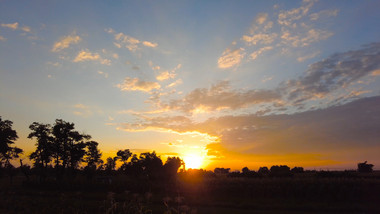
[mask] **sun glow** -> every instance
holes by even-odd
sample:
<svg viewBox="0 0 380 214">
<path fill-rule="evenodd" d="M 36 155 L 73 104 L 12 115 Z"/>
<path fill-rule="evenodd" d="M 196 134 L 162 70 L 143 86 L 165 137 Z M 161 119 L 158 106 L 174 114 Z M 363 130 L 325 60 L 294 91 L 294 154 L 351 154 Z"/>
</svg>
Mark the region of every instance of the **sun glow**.
<svg viewBox="0 0 380 214">
<path fill-rule="evenodd" d="M 203 159 L 205 159 L 201 156 L 196 154 L 190 154 L 185 156 L 184 155 L 183 161 L 184 159 L 186 169 L 191 169 L 189 168 L 195 169 L 200 169 L 203 163 Z"/>
</svg>

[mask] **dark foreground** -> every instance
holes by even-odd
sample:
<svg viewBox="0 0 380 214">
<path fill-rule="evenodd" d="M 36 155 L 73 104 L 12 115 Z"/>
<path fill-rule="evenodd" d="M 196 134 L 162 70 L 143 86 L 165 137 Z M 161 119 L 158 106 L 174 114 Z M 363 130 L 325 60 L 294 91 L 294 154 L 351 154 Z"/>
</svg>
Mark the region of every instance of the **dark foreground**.
<svg viewBox="0 0 380 214">
<path fill-rule="evenodd" d="M 89 179 L 84 176 L 78 175 L 74 178 L 57 180 L 50 178 L 41 183 L 37 177 L 31 177 L 28 182 L 22 175 L 14 177 L 11 185 L 9 178 L 3 176 L 0 181 L 0 213 L 134 213 L 257 213 L 380 213 L 380 172 L 365 175 L 354 173 L 347 175 L 340 173 L 304 173 L 288 177 L 228 177 L 224 175 L 212 176 L 185 174 L 180 174 L 178 179 L 169 180 L 152 180 L 121 175 L 111 177 L 97 177 Z"/>
</svg>

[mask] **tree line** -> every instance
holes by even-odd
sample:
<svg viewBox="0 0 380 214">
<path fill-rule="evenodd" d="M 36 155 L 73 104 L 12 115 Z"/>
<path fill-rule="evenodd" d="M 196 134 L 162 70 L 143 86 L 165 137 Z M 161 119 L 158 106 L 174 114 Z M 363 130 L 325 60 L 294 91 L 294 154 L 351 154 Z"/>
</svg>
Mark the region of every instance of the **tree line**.
<svg viewBox="0 0 380 214">
<path fill-rule="evenodd" d="M 36 149 L 27 157 L 33 162 L 33 169 L 37 170 L 41 177 L 44 177 L 53 170 L 58 177 L 69 174 L 73 174 L 81 169 L 89 175 L 93 174 L 97 171 L 102 171 L 112 173 L 115 169 L 118 162 L 122 163 L 118 170 L 131 175 L 141 175 L 151 177 L 156 177 L 162 174 L 169 177 L 175 175 L 180 167 L 183 165 L 183 161 L 178 157 L 168 157 L 164 165 L 161 159 L 154 151 L 142 153 L 138 155 L 133 153 L 128 149 L 118 150 L 115 157 L 108 157 L 105 162 L 102 159 L 102 154 L 98 147 L 99 143 L 93 140 L 90 135 L 84 134 L 77 131 L 74 124 L 60 119 L 56 119 L 54 125 L 34 122 L 29 126 L 30 132 L 28 136 L 29 139 L 36 139 L 35 143 Z M 3 120 L 0 116 L 0 168 L 4 169 L 9 169 L 14 168 L 10 161 L 20 157 L 24 150 L 14 146 L 15 142 L 18 138 L 17 132 L 12 129 L 13 122 L 8 120 Z M 21 167 L 27 168 L 20 159 Z"/>
</svg>

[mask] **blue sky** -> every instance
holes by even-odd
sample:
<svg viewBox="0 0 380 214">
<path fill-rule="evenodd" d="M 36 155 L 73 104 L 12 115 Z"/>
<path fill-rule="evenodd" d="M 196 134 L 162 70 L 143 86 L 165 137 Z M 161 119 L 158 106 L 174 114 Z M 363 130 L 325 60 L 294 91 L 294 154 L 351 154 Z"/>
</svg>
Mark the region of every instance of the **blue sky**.
<svg viewBox="0 0 380 214">
<path fill-rule="evenodd" d="M 129 148 L 136 152 L 156 150 L 160 155 L 196 156 L 202 158 L 202 167 L 228 166 L 240 170 L 242 161 L 252 168 L 264 165 L 283 164 L 327 168 L 354 168 L 357 162 L 367 160 L 376 164 L 380 163 L 375 151 L 379 151 L 379 123 L 380 67 L 380 26 L 379 1 L 310 1 L 56 1 L 1 1 L 0 13 L 0 110 L 2 118 L 12 120 L 20 138 L 17 143 L 28 155 L 34 148 L 34 142 L 26 138 L 29 132 L 28 127 L 33 121 L 52 124 L 57 117 L 75 123 L 78 130 L 85 132 L 99 142 L 104 156 L 113 155 L 119 149 Z"/>
</svg>

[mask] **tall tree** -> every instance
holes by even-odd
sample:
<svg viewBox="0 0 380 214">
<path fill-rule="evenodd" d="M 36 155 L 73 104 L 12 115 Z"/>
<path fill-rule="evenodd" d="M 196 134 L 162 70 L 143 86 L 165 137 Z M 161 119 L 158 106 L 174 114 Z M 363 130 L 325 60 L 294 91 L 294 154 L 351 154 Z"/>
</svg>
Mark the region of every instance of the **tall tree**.
<svg viewBox="0 0 380 214">
<path fill-rule="evenodd" d="M 8 120 L 3 121 L 1 117 L 0 118 L 0 166 L 4 166 L 11 167 L 12 165 L 11 166 L 10 160 L 15 159 L 13 158 L 18 158 L 19 156 L 23 151 L 23 150 L 17 147 L 13 146 L 14 147 L 11 146 L 18 137 L 16 131 L 12 129 L 13 122 Z"/>
<path fill-rule="evenodd" d="M 86 147 L 87 149 L 85 155 L 84 160 L 89 168 L 96 168 L 96 165 L 102 162 L 101 158 L 102 154 L 98 148 L 98 143 L 94 141 L 90 141 L 86 143 Z"/>
<path fill-rule="evenodd" d="M 50 124 L 45 124 L 34 122 L 29 127 L 32 131 L 28 136 L 29 139 L 36 138 L 37 140 L 36 147 L 37 145 L 36 151 L 35 151 L 28 157 L 32 160 L 34 160 L 34 166 L 39 167 L 39 166 L 44 167 L 46 168 L 47 166 L 51 161 L 53 153 L 53 141 L 54 139 L 52 135 L 52 128 Z"/>
<path fill-rule="evenodd" d="M 54 150 L 53 155 L 55 159 L 56 167 L 59 167 L 60 163 L 61 163 L 64 169 L 68 167 L 73 168 L 77 168 L 79 163 L 81 162 L 83 157 L 85 153 L 85 140 L 89 140 L 92 136 L 80 134 L 79 132 L 75 131 L 74 123 L 70 123 L 62 120 L 63 119 L 56 119 L 55 123 L 52 130 L 52 133 L 54 137 L 54 147 L 53 145 Z"/>
</svg>

